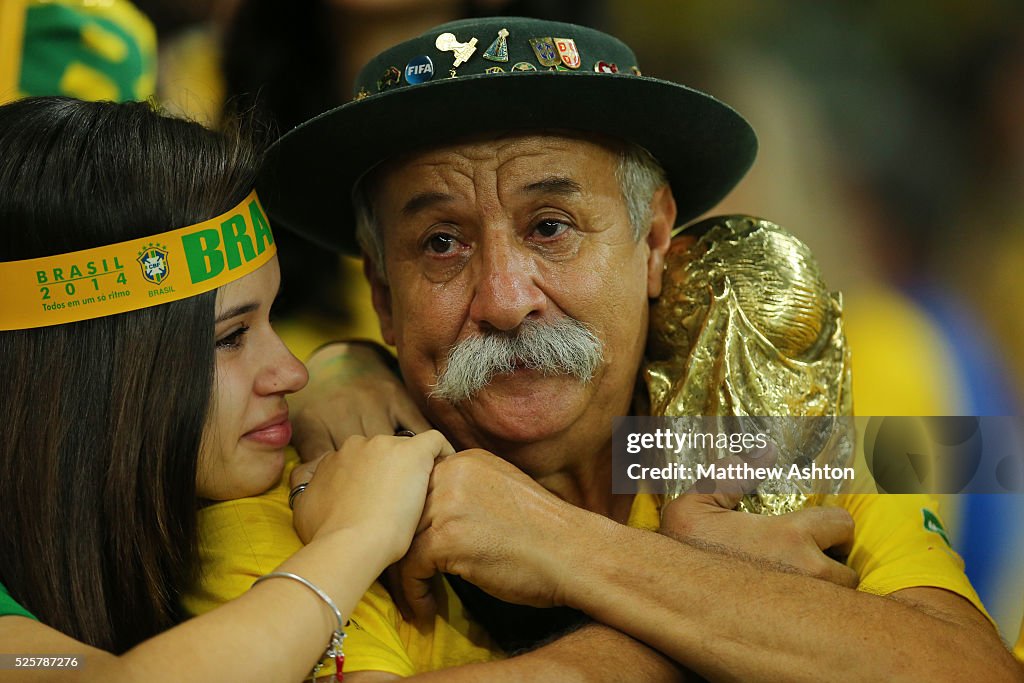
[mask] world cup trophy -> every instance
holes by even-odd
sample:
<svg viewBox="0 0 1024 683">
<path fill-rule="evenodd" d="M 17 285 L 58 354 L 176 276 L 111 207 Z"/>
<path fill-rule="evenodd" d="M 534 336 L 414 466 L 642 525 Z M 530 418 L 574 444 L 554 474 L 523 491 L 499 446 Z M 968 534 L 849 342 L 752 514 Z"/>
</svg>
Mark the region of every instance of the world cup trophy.
<svg viewBox="0 0 1024 683">
<path fill-rule="evenodd" d="M 808 466 L 842 466 L 852 461 L 855 439 L 852 418 L 850 351 L 843 333 L 841 294 L 830 292 L 808 247 L 778 225 L 759 218 L 738 215 L 706 219 L 676 236 L 667 255 L 662 293 L 652 307 L 645 372 L 650 415 L 672 417 L 684 425 L 716 423 L 728 430 L 756 431 L 767 436 L 772 464 L 786 472 L 806 472 Z M 825 478 L 786 476 L 762 481 L 744 495 L 738 509 L 761 514 L 782 514 L 804 506 L 811 495 L 837 493 L 842 481 Z M 666 461 L 686 466 L 679 471 L 697 472 L 696 464 L 725 460 L 730 455 L 720 448 L 706 447 L 664 453 Z M 697 484 L 693 477 L 668 481 L 668 500 Z"/>
</svg>

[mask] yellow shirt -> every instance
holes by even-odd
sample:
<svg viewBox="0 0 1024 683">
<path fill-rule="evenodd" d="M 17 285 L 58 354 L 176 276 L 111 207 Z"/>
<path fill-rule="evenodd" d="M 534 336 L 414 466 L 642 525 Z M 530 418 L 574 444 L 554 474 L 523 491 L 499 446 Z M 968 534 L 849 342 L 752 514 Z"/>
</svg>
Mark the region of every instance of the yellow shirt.
<svg viewBox="0 0 1024 683">
<path fill-rule="evenodd" d="M 1013 652 L 1016 657 L 1024 663 L 1024 621 L 1022 621 L 1021 629 L 1018 638 L 1017 642 L 1013 648 Z"/>
<path fill-rule="evenodd" d="M 988 616 L 963 570 L 963 560 L 948 546 L 938 513 L 938 501 L 934 496 L 912 495 L 851 494 L 834 497 L 825 504 L 844 506 L 854 518 L 856 533 L 848 563 L 860 576 L 859 590 L 881 595 L 912 587 L 939 587 L 963 596 Z M 345 671 L 380 670 L 403 676 L 505 657 L 480 627 L 470 621 L 448 583 L 439 579 L 435 585 L 438 613 L 430 630 L 422 633 L 403 621 L 385 588 L 374 583 L 353 613 L 345 644 Z M 200 527 L 203 574 L 199 583 L 183 602 L 189 614 L 201 614 L 245 592 L 257 577 L 271 571 L 302 546 L 294 532 L 287 503 L 287 472 L 280 485 L 262 496 L 215 504 L 200 511 Z M 654 530 L 660 525 L 658 499 L 650 495 L 637 495 L 628 522 L 633 527 Z M 320 675 L 332 672 L 325 668 Z"/>
<path fill-rule="evenodd" d="M 287 505 L 289 473 L 297 461 L 292 452 L 281 483 L 260 496 L 216 503 L 201 510 L 199 514 L 201 573 L 199 581 L 181 601 L 187 614 L 199 615 L 243 594 L 259 576 L 273 571 L 303 545 L 293 530 L 291 511 Z M 483 628 L 469 621 L 457 597 L 444 581 L 438 578 L 435 587 L 438 611 L 431 628 L 422 632 L 404 621 L 386 590 L 378 582 L 371 586 L 351 615 L 345 642 L 345 671 L 380 670 L 403 676 L 465 664 L 504 658 L 504 654 L 491 640 Z M 333 660 L 326 659 L 319 675 L 326 676 L 334 672 Z"/>
<path fill-rule="evenodd" d="M 877 595 L 887 595 L 902 589 L 918 587 L 935 587 L 951 591 L 967 599 L 992 621 L 965 573 L 963 560 L 949 545 L 942 522 L 938 515 L 940 504 L 937 496 L 913 494 L 845 494 L 818 500 L 822 505 L 843 507 L 852 515 L 855 525 L 855 539 L 846 564 L 858 573 L 859 581 L 858 590 Z M 660 522 L 660 511 L 657 499 L 654 495 L 640 494 L 635 499 L 628 522 L 629 526 L 656 530 Z"/>
</svg>

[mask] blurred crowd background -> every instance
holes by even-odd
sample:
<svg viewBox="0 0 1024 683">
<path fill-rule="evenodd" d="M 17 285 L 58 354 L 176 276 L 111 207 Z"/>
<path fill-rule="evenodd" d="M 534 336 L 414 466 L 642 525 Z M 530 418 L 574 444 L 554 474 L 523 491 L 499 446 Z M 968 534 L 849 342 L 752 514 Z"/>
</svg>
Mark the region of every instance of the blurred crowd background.
<svg viewBox="0 0 1024 683">
<path fill-rule="evenodd" d="M 760 154 L 750 174 L 714 213 L 753 213 L 783 225 L 813 248 L 831 287 L 842 291 L 854 366 L 854 402 L 858 415 L 1019 415 L 1024 391 L 1024 118 L 1024 4 L 1017 0 L 759 0 L 175 0 L 0 0 L 0 102 L 24 95 L 62 94 L 89 99 L 153 99 L 167 110 L 216 126 L 237 113 L 253 121 L 269 141 L 307 118 L 351 99 L 351 83 L 362 64 L 382 49 L 450 19 L 487 14 L 526 15 L 588 24 L 618 35 L 634 48 L 643 74 L 688 84 L 722 99 L 746 116 L 760 136 Z M 280 325 L 300 358 L 327 339 L 343 336 L 379 337 L 358 261 L 327 254 L 279 230 L 285 284 Z M 1009 642 L 1015 641 L 1024 606 L 1024 495 L 947 496 L 944 515 L 974 583 Z M 352 135 L 388 136 L 383 128 Z M 563 112 L 568 120 L 586 112 Z M 1024 472 L 1010 478 L 1021 486 Z"/>
</svg>

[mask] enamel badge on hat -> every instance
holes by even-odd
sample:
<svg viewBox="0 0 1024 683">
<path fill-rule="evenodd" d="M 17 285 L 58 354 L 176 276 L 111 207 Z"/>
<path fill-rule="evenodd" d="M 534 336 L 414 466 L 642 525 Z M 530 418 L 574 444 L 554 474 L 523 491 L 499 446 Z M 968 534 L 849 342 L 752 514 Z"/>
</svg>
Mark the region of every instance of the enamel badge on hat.
<svg viewBox="0 0 1024 683">
<path fill-rule="evenodd" d="M 498 31 L 498 36 L 491 44 L 482 56 L 489 61 L 502 62 L 507 62 L 509 59 L 508 52 L 507 39 L 509 32 L 507 29 L 503 28 Z"/>
<path fill-rule="evenodd" d="M 567 67 L 571 69 L 575 69 L 579 68 L 581 61 L 579 52 L 573 39 L 555 37 L 553 40 L 557 51 L 562 63 Z"/>
</svg>

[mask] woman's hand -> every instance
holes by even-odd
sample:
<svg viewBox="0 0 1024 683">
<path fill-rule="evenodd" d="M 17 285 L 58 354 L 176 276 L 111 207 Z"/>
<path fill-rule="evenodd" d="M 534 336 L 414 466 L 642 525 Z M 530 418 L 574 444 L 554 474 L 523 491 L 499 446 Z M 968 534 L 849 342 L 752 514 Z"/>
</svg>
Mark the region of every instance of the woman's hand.
<svg viewBox="0 0 1024 683">
<path fill-rule="evenodd" d="M 293 444 L 303 461 L 311 461 L 326 452 L 336 450 L 351 435 L 373 436 L 380 434 L 392 435 L 400 428 L 418 433 L 428 431 L 431 427 L 407 393 L 401 380 L 386 361 L 386 349 L 368 342 L 338 342 L 323 347 L 311 356 L 307 364 L 310 378 L 307 387 L 289 397 L 293 428 Z"/>
<path fill-rule="evenodd" d="M 351 436 L 338 451 L 326 454 L 317 461 L 296 467 L 291 478 L 292 488 L 308 481 L 308 487 L 294 499 L 294 522 L 297 533 L 304 543 L 309 543 L 319 536 L 341 529 L 356 529 L 366 538 L 368 544 L 379 544 L 388 565 L 404 555 L 415 533 L 423 507 L 431 472 L 436 458 L 455 454 L 453 448 L 438 431 L 430 430 L 412 437 L 378 436 L 371 437 Z"/>
</svg>

